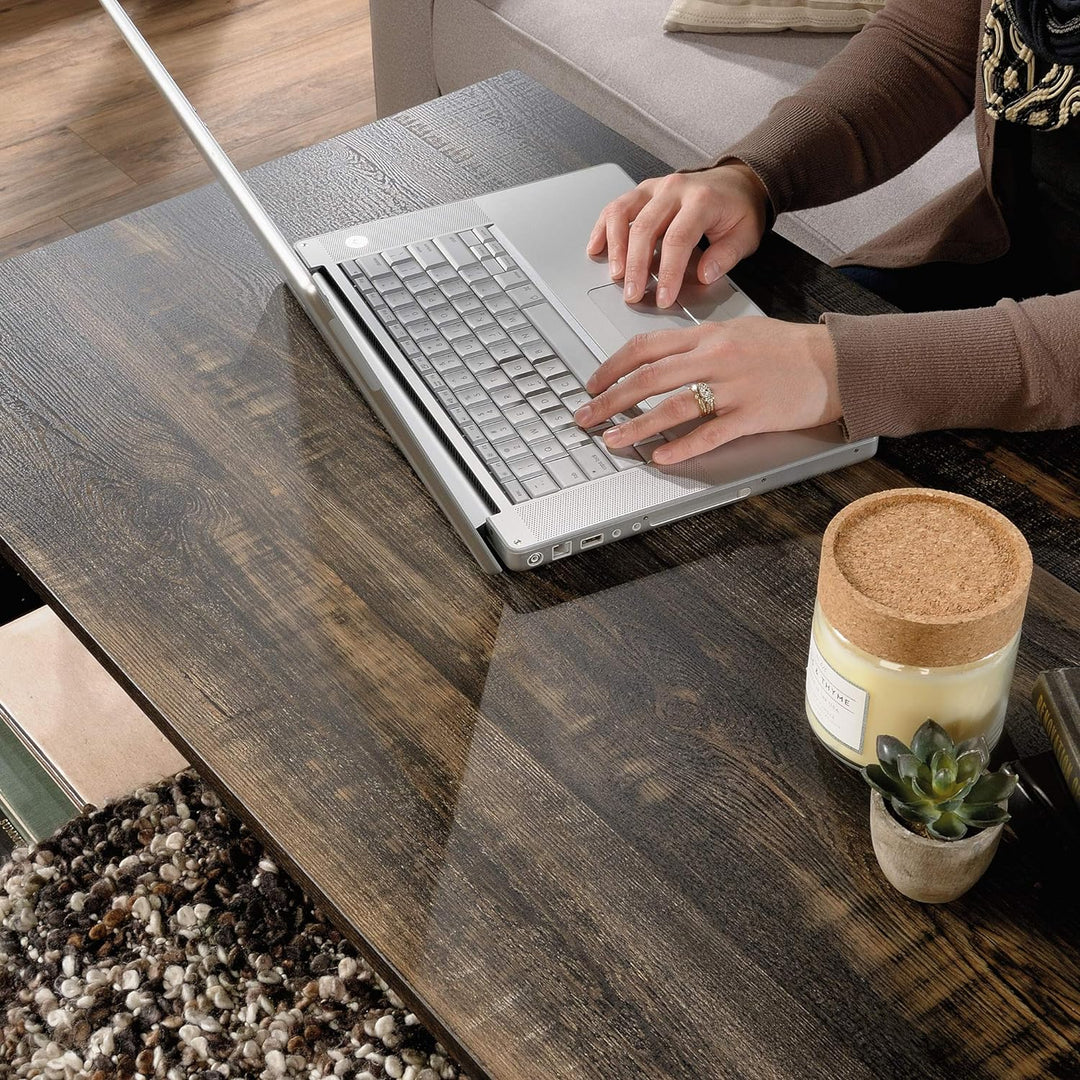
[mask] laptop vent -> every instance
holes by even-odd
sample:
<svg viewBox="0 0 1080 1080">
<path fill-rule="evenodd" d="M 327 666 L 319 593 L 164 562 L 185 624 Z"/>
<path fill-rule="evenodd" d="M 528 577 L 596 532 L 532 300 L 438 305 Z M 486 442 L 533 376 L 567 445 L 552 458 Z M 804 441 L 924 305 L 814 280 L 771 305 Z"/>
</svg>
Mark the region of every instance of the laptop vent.
<svg viewBox="0 0 1080 1080">
<path fill-rule="evenodd" d="M 692 460 L 664 473 L 651 468 L 636 468 L 590 483 L 570 488 L 523 504 L 516 508 L 522 522 L 535 535 L 537 543 L 543 543 L 611 521 L 631 517 L 672 501 L 697 495 L 711 486 L 703 477 L 704 467 Z M 665 516 L 671 510 L 665 505 Z"/>
</svg>

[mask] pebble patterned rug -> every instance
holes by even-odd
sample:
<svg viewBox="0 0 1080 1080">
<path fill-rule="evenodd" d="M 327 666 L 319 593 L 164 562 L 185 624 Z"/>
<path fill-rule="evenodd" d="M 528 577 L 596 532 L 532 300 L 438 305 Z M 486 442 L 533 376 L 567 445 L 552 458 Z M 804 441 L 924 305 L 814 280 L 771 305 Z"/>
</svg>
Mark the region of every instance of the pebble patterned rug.
<svg viewBox="0 0 1080 1080">
<path fill-rule="evenodd" d="M 254 837 L 190 771 L 73 821 L 37 847 L 17 850 L 0 874 L 0 1076 L 66 1080 L 161 1077 L 170 1080 L 218 1080 L 222 1077 L 305 1078 L 339 1077 L 348 1080 L 467 1080 L 445 1051 L 267 855 Z"/>
</svg>

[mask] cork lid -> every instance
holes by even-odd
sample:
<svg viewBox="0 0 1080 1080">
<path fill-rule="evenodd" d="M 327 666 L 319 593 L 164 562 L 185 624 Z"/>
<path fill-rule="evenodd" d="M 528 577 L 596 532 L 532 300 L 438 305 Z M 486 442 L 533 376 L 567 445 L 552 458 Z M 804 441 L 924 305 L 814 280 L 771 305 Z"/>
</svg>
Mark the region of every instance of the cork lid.
<svg viewBox="0 0 1080 1080">
<path fill-rule="evenodd" d="M 915 488 L 881 492 L 856 500 L 834 517 L 823 537 L 817 598 L 831 626 L 856 646 L 883 659 L 910 666 L 939 667 L 968 663 L 986 657 L 1008 643 L 1021 627 L 1032 570 L 1030 548 L 1020 531 L 1003 515 L 974 499 L 942 491 Z"/>
</svg>

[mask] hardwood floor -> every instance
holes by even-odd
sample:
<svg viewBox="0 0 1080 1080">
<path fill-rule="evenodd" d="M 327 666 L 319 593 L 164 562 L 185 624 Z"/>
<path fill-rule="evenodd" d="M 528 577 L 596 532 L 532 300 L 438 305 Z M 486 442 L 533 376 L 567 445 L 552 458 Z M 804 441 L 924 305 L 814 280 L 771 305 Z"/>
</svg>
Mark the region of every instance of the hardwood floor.
<svg viewBox="0 0 1080 1080">
<path fill-rule="evenodd" d="M 207 183 L 212 177 L 95 0 L 0 0 L 0 260 Z M 367 0 L 129 0 L 125 7 L 238 166 L 243 169 L 358 126 L 375 118 Z"/>
</svg>

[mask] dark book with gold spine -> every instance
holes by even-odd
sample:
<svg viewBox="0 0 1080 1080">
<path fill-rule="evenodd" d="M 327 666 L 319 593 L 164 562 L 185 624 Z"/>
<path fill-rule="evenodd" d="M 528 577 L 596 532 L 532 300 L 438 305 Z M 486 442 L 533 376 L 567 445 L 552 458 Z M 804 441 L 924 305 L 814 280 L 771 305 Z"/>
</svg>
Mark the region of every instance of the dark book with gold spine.
<svg viewBox="0 0 1080 1080">
<path fill-rule="evenodd" d="M 1048 734 L 1053 751 L 1068 789 L 1080 808 L 1080 667 L 1069 667 L 1041 672 L 1035 681 L 1032 697 L 1038 716 Z"/>
</svg>

